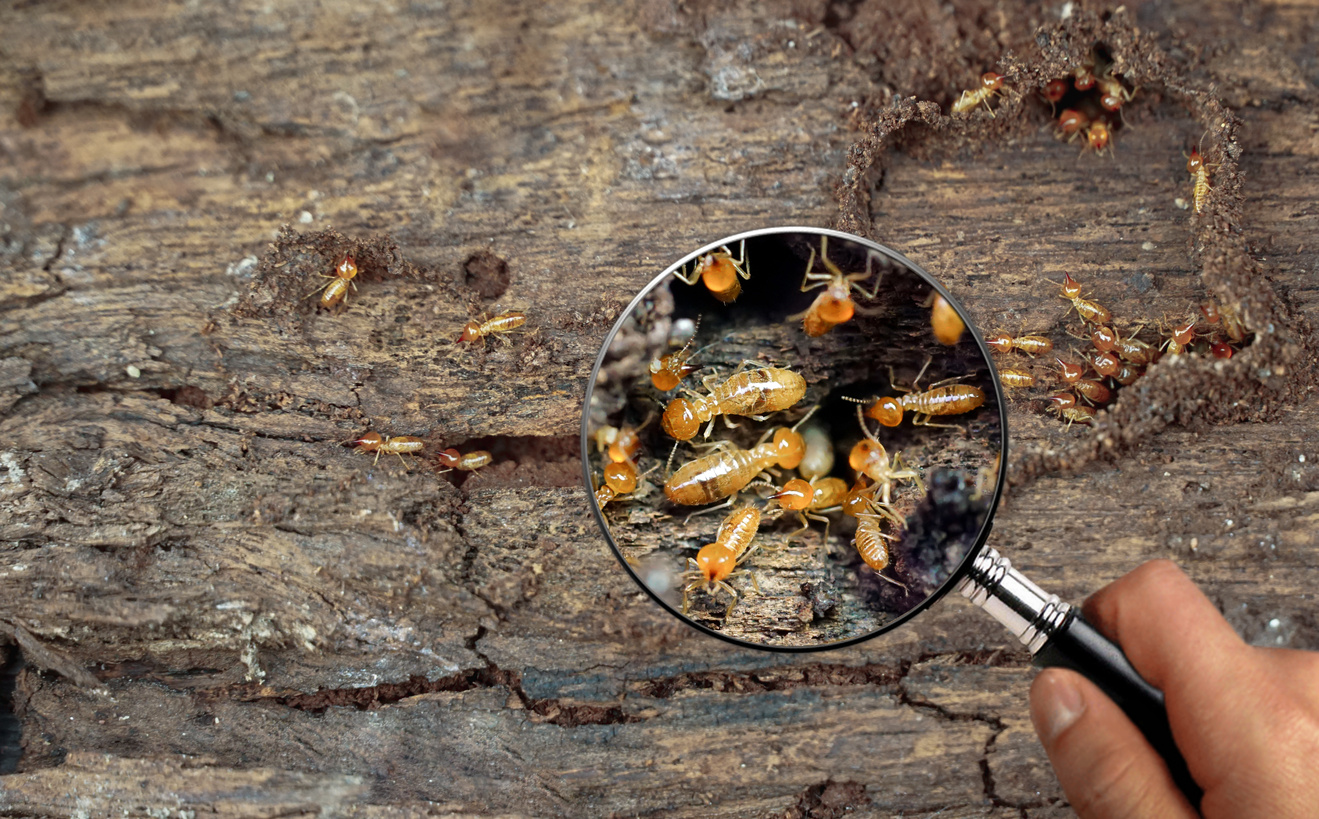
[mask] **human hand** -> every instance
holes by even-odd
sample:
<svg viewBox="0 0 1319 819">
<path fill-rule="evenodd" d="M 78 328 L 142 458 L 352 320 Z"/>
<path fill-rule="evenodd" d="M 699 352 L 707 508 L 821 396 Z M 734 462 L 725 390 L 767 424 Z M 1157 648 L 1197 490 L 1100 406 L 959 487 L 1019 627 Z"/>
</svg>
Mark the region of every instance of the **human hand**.
<svg viewBox="0 0 1319 819">
<path fill-rule="evenodd" d="M 1037 675 L 1030 692 L 1032 720 L 1070 803 L 1083 819 L 1154 817 L 1225 819 L 1312 817 L 1319 815 L 1319 694 L 1319 653 L 1247 646 L 1196 586 L 1172 562 L 1161 560 L 1149 562 L 1095 593 L 1082 607 L 1087 620 L 1121 647 L 1141 676 L 1164 692 L 1171 732 L 1204 796 L 1199 815 L 1176 788 L 1163 761 L 1127 717 L 1099 688 L 1075 672 L 1052 667 Z"/>
</svg>

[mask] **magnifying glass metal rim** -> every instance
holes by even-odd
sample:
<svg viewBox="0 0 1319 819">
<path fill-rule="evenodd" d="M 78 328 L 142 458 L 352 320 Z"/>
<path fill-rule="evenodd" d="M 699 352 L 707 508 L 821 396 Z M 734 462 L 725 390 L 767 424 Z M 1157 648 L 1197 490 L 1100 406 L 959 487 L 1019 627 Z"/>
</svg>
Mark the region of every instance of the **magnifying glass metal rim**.
<svg viewBox="0 0 1319 819">
<path fill-rule="evenodd" d="M 612 551 L 626 572 L 655 602 L 690 626 L 709 635 L 741 647 L 778 652 L 803 653 L 844 648 L 884 634 L 902 625 L 954 589 L 967 574 L 986 543 L 992 528 L 992 520 L 1001 496 L 1007 471 L 1008 427 L 1003 390 L 989 348 L 962 305 L 932 276 L 901 253 L 867 239 L 832 229 L 804 226 L 780 226 L 763 228 L 735 234 L 712 242 L 683 257 L 652 279 L 625 308 L 606 337 L 591 372 L 584 398 L 581 435 L 582 468 L 585 486 L 591 487 L 593 475 L 590 459 L 590 399 L 606 355 L 625 321 L 645 298 L 684 265 L 704 254 L 745 240 L 763 236 L 802 233 L 825 236 L 859 244 L 904 266 L 925 281 L 955 309 L 976 343 L 989 370 L 1000 421 L 1000 455 L 994 491 L 978 535 L 958 566 L 942 584 L 921 602 L 879 628 L 854 637 L 813 645 L 776 645 L 759 643 L 722 633 L 680 613 L 640 578 L 629 564 L 617 544 L 598 504 L 588 501 Z"/>
</svg>

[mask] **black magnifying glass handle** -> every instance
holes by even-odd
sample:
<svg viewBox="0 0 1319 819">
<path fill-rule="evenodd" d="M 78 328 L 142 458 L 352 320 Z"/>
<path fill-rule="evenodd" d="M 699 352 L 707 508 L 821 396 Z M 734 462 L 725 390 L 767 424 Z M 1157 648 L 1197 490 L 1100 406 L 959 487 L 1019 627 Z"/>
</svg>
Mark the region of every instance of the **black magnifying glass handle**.
<svg viewBox="0 0 1319 819">
<path fill-rule="evenodd" d="M 1084 619 L 1078 609 L 1045 592 L 1012 567 L 1009 560 L 990 547 L 978 554 L 968 575 L 957 585 L 960 592 L 1003 624 L 1032 652 L 1036 666 L 1069 668 L 1080 673 L 1093 682 L 1121 708 L 1163 758 L 1175 783 L 1195 808 L 1199 806 L 1203 792 L 1191 776 L 1184 759 L 1171 734 L 1163 692 L 1142 679 L 1118 645 L 1109 640 Z"/>
</svg>

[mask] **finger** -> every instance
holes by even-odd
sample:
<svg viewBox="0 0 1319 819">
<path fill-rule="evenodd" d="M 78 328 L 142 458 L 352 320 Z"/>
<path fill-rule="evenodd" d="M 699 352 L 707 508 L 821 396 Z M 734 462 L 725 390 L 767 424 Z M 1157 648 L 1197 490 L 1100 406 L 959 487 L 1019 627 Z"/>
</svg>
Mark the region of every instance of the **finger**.
<svg viewBox="0 0 1319 819">
<path fill-rule="evenodd" d="M 1240 670 L 1232 659 L 1249 655 L 1250 650 L 1212 604 L 1176 565 L 1167 560 L 1156 560 L 1145 564 L 1095 593 L 1083 605 L 1084 614 L 1093 625 L 1121 646 L 1133 665 L 1145 679 L 1171 696 L 1180 684 L 1203 690 L 1222 690 L 1226 681 L 1239 676 Z"/>
<path fill-rule="evenodd" d="M 1141 816 L 1192 819 L 1198 816 L 1174 784 L 1163 761 L 1125 714 L 1099 689 L 1077 673 L 1053 667 L 1040 673 L 1031 685 L 1030 700 L 1032 721 L 1071 805 L 1082 819 L 1104 819 Z"/>
</svg>

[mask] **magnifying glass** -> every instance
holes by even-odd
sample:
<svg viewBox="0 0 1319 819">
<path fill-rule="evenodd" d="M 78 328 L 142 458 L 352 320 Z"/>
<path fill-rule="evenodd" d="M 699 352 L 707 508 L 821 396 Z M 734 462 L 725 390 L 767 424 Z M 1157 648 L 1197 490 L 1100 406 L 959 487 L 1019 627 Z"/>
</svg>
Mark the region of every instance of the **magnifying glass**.
<svg viewBox="0 0 1319 819">
<path fill-rule="evenodd" d="M 1006 473 L 1007 424 L 1003 392 L 987 345 L 956 300 L 920 267 L 891 249 L 848 234 L 806 226 L 750 231 L 713 242 L 670 266 L 635 297 L 606 340 L 589 381 L 583 420 L 583 464 L 597 519 L 625 570 L 659 605 L 702 632 L 746 647 L 782 651 L 813 651 L 850 645 L 896 628 L 955 588 L 1002 623 L 1033 653 L 1036 665 L 1072 668 L 1090 678 L 1122 708 L 1164 758 L 1177 784 L 1196 806 L 1201 794 L 1171 736 L 1162 693 L 1141 678 L 1121 650 L 1082 619 L 1079 610 L 1046 593 L 986 544 Z"/>
</svg>

